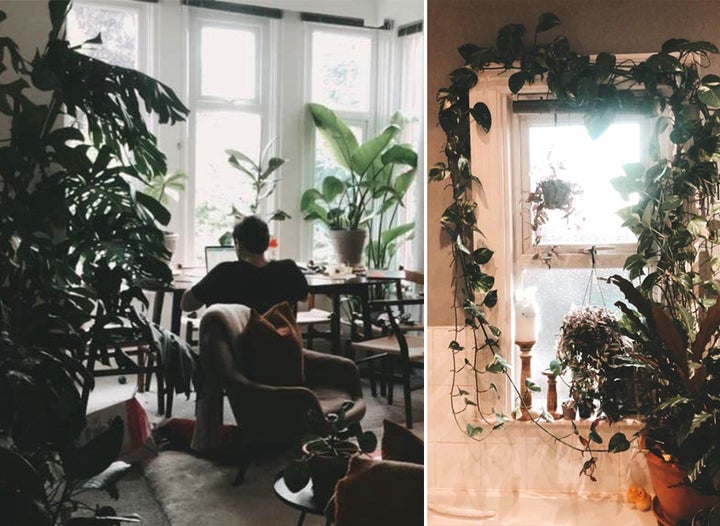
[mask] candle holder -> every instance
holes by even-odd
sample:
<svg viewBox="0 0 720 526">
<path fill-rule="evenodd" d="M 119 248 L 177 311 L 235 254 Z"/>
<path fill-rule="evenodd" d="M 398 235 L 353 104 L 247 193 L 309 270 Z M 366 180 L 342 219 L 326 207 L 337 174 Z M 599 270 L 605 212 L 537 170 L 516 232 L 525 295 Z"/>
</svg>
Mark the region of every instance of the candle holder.
<svg viewBox="0 0 720 526">
<path fill-rule="evenodd" d="M 547 383 L 548 387 L 546 405 L 547 412 L 556 420 L 561 419 L 563 415 L 557 411 L 557 377 L 551 370 L 546 370 L 541 373 L 547 378 Z"/>
<path fill-rule="evenodd" d="M 526 387 L 526 380 L 531 378 L 531 351 L 536 341 L 515 341 L 516 345 L 520 347 L 521 370 L 520 405 L 513 413 L 516 419 L 520 421 L 528 421 L 538 419 L 541 413 L 539 410 L 533 409 L 532 392 Z M 517 417 L 519 409 L 520 416 Z"/>
</svg>

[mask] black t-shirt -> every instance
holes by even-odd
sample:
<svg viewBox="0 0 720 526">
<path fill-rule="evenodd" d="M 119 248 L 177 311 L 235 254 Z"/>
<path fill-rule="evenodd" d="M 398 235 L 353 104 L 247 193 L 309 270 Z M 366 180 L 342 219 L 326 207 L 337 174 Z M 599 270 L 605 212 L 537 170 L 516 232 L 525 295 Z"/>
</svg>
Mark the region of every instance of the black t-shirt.
<svg viewBox="0 0 720 526">
<path fill-rule="evenodd" d="M 292 259 L 269 261 L 264 267 L 256 267 L 244 261 L 223 262 L 214 267 L 204 278 L 192 287 L 192 294 L 207 306 L 217 303 L 242 304 L 255 309 L 260 313 L 264 313 L 277 303 L 288 300 L 291 304 L 305 299 L 308 294 L 308 284 L 306 278 Z"/>
</svg>

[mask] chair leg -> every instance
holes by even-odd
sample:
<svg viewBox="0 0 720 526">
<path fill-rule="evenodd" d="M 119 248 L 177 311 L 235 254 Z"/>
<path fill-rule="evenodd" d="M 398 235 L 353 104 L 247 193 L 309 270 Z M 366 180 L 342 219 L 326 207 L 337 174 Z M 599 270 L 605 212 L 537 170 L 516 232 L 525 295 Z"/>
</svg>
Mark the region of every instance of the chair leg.
<svg viewBox="0 0 720 526">
<path fill-rule="evenodd" d="M 145 386 L 145 374 L 143 370 L 145 367 L 147 357 L 146 354 L 146 350 L 144 346 L 139 346 L 137 351 L 138 361 L 138 365 L 139 371 L 137 375 L 137 389 L 139 393 L 144 393 L 146 389 Z"/>
<path fill-rule="evenodd" d="M 166 394 L 166 402 L 164 414 L 166 418 L 170 418 L 172 415 L 172 411 L 175 393 L 173 388 L 167 385 Z"/>
<path fill-rule="evenodd" d="M 369 377 L 371 393 L 371 397 L 377 397 L 377 387 L 376 382 L 375 367 L 374 360 L 367 361 Z M 382 374 L 382 366 L 381 368 L 381 376 Z"/>
<path fill-rule="evenodd" d="M 162 366 L 160 364 L 156 370 L 157 382 L 158 412 L 159 415 L 165 415 L 165 386 L 163 374 L 160 369 Z M 151 373 L 147 376 L 150 377 Z"/>
<path fill-rule="evenodd" d="M 147 374 L 145 378 L 144 392 L 150 390 L 152 378 L 152 374 Z M 147 365 L 148 369 L 153 369 L 155 366 L 155 360 L 152 354 L 147 355 Z"/>
<path fill-rule="evenodd" d="M 246 473 L 251 462 L 251 444 L 245 439 L 241 437 L 238 449 L 238 470 L 232 485 L 237 486 L 242 485 Z"/>
<path fill-rule="evenodd" d="M 387 396 L 388 404 L 391 405 L 393 404 L 394 394 L 394 361 L 392 356 L 388 356 L 384 361 L 385 377 L 385 381 L 387 384 Z"/>
<path fill-rule="evenodd" d="M 403 368 L 403 384 L 405 405 L 406 425 L 407 429 L 412 429 L 412 407 L 411 396 L 410 373 L 410 367 L 406 363 Z"/>
</svg>

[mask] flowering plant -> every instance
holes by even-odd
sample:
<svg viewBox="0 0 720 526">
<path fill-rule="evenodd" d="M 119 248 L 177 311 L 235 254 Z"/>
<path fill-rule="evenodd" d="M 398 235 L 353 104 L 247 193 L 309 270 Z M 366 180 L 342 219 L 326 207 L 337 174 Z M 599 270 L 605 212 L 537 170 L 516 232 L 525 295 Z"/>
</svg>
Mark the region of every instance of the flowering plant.
<svg viewBox="0 0 720 526">
<path fill-rule="evenodd" d="M 595 400 L 600 399 L 601 388 L 609 376 L 608 371 L 614 365 L 617 358 L 626 354 L 629 343 L 621 334 L 618 321 L 610 311 L 603 307 L 586 305 L 572 308 L 564 317 L 557 341 L 557 357 L 563 372 L 568 370 L 573 374 L 570 386 L 570 394 L 580 408 L 593 408 Z"/>
</svg>

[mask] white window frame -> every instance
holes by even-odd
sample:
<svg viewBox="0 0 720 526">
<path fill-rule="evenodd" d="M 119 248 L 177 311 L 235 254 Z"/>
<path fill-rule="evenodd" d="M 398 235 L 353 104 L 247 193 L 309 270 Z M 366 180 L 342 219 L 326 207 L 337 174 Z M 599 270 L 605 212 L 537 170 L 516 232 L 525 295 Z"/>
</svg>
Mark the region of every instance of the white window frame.
<svg viewBox="0 0 720 526">
<path fill-rule="evenodd" d="M 183 224 L 183 234 L 184 263 L 194 265 L 195 199 L 196 177 L 196 114 L 202 111 L 225 111 L 258 114 L 261 120 L 261 146 L 265 146 L 277 134 L 277 128 L 275 104 L 277 85 L 276 63 L 277 35 L 277 23 L 272 19 L 259 16 L 199 9 L 190 9 L 189 16 L 188 52 L 186 62 L 188 66 L 188 104 L 191 112 L 187 124 L 188 133 L 187 142 L 187 157 L 188 175 L 182 216 Z M 228 100 L 202 94 L 200 81 L 201 63 L 201 32 L 204 27 L 227 28 L 250 31 L 259 36 L 256 42 L 256 97 L 252 100 Z M 268 210 L 274 208 L 277 194 L 273 194 L 264 204 Z M 275 233 L 271 224 L 271 235 Z"/>
<path fill-rule="evenodd" d="M 138 22 L 138 43 L 137 56 L 138 58 L 137 69 L 142 72 L 151 76 L 153 75 L 153 41 L 155 34 L 153 30 L 154 4 L 129 0 L 75 0 L 73 7 L 80 6 L 89 7 L 113 11 L 132 12 L 136 13 Z M 75 45 L 82 43 L 80 42 L 70 42 Z M 96 35 L 90 35 L 91 38 Z"/>
<path fill-rule="evenodd" d="M 378 69 L 380 50 L 378 30 L 340 26 L 311 22 L 304 22 L 305 38 L 305 99 L 306 103 L 314 102 L 312 93 L 313 57 L 313 33 L 318 32 L 334 33 L 342 35 L 351 34 L 355 35 L 370 36 L 372 43 L 370 71 L 370 86 L 368 111 L 350 111 L 331 108 L 349 127 L 359 127 L 363 133 L 363 140 L 367 140 L 376 133 L 376 125 L 378 113 Z M 303 108 L 306 116 L 305 123 L 306 150 L 308 153 L 304 173 L 302 190 L 316 186 L 315 175 L 315 154 L 317 146 L 316 140 L 317 132 L 306 108 Z M 312 222 L 306 222 L 302 234 L 302 242 L 301 253 L 304 259 L 308 260 L 313 258 L 314 235 Z"/>
<path fill-rule="evenodd" d="M 489 246 L 495 253 L 486 270 L 495 276 L 495 287 L 501 300 L 487 315 L 488 321 L 502 331 L 499 344 L 506 357 L 514 366 L 515 376 L 518 382 L 521 368 L 519 353 L 514 342 L 514 324 L 513 301 L 520 281 L 514 279 L 516 250 L 513 221 L 514 207 L 513 200 L 517 198 L 517 193 L 513 191 L 512 169 L 519 161 L 512 144 L 518 127 L 513 125 L 512 102 L 515 96 L 508 87 L 508 79 L 512 72 L 487 71 L 479 75 L 477 85 L 469 90 L 469 107 L 481 102 L 486 104 L 493 118 L 491 131 L 487 133 L 473 123 L 470 127 L 471 172 L 482 180 L 482 189 L 477 185 L 473 186 L 471 198 L 477 205 L 478 228 L 484 233 L 475 235 L 475 246 Z M 496 383 L 499 393 L 505 404 L 504 410 L 509 415 L 516 400 L 508 380 Z M 547 87 L 541 82 L 536 82 L 533 86 L 523 89 L 522 93 L 547 94 Z M 618 55 L 618 60 L 631 60 L 639 62 L 648 58 L 643 54 Z M 539 376 L 544 365 L 533 363 L 533 375 Z M 586 267 L 589 258 L 585 255 L 579 255 L 585 262 Z"/>
</svg>

